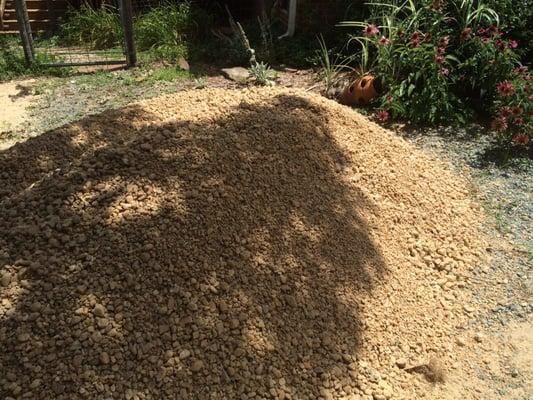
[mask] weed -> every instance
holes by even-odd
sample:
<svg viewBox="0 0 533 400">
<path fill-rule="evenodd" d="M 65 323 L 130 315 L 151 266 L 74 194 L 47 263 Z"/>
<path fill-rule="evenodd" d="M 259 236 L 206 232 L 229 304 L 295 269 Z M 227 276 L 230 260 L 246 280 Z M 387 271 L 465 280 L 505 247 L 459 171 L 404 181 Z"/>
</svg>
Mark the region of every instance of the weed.
<svg viewBox="0 0 533 400">
<path fill-rule="evenodd" d="M 202 36 L 208 28 L 211 22 L 211 17 L 206 13 L 197 8 L 192 6 L 190 2 L 186 1 L 178 4 L 170 3 L 165 3 L 146 12 L 137 17 L 134 22 L 134 28 L 138 49 L 142 51 L 149 51 L 153 58 L 160 59 L 175 60 L 180 57 L 188 57 L 188 48 L 191 42 Z"/>
<path fill-rule="evenodd" d="M 316 51 L 317 62 L 320 68 L 319 76 L 324 84 L 325 85 L 326 93 L 330 93 L 330 92 L 339 80 L 341 72 L 348 69 L 352 70 L 354 69 L 348 65 L 352 57 L 346 57 L 342 59 L 337 55 L 332 59 L 330 55 L 330 52 L 327 47 L 324 39 L 321 34 L 318 38 L 320 49 Z"/>
<path fill-rule="evenodd" d="M 117 46 L 120 42 L 122 35 L 122 30 L 118 10 L 110 5 L 102 4 L 99 8 L 94 8 L 87 3 L 82 3 L 79 10 L 75 9 L 71 9 L 67 14 L 66 19 L 60 26 L 58 33 L 58 37 L 67 45 L 83 45 L 93 49 L 105 49 Z"/>
<path fill-rule="evenodd" d="M 24 55 L 18 36 L 0 35 L 0 81 L 12 79 L 18 77 L 30 75 L 38 76 L 39 75 L 64 76 L 70 73 L 70 69 L 57 69 L 44 67 L 43 64 L 54 62 L 54 56 L 47 54 L 43 54 L 38 52 L 34 61 L 31 65 L 27 65 Z"/>
</svg>

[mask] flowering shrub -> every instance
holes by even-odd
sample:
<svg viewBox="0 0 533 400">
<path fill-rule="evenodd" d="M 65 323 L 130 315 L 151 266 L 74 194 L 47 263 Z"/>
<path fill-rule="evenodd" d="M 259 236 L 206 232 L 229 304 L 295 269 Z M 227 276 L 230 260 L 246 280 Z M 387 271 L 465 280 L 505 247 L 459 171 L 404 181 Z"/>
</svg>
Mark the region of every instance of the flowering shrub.
<svg viewBox="0 0 533 400">
<path fill-rule="evenodd" d="M 494 104 L 512 107 L 520 105 L 525 111 L 524 101 L 530 102 L 529 98 L 522 95 L 529 87 L 519 84 L 517 80 L 526 81 L 523 74 L 519 76 L 512 71 L 518 64 L 516 50 L 521 45 L 518 41 L 500 30 L 498 26 L 500 19 L 496 12 L 479 0 L 446 1 L 440 0 L 422 0 L 414 2 L 388 1 L 370 4 L 371 16 L 366 22 L 343 22 L 341 26 L 355 27 L 360 31 L 351 37 L 351 41 L 360 44 L 361 73 L 373 73 L 381 82 L 382 91 L 376 116 L 379 120 L 401 119 L 417 123 L 464 122 L 476 112 L 485 114 L 495 109 Z M 500 131 L 515 130 L 524 117 L 502 118 L 499 114 L 494 123 Z"/>
<path fill-rule="evenodd" d="M 509 80 L 501 81 L 496 85 L 497 95 L 494 105 L 494 118 L 491 125 L 492 129 L 498 133 L 500 139 L 504 144 L 509 143 L 516 145 L 523 146 L 530 145 L 533 138 L 532 130 L 533 126 L 532 120 L 533 108 L 533 95 L 530 88 L 531 76 L 526 67 L 518 67 L 512 73 Z"/>
</svg>

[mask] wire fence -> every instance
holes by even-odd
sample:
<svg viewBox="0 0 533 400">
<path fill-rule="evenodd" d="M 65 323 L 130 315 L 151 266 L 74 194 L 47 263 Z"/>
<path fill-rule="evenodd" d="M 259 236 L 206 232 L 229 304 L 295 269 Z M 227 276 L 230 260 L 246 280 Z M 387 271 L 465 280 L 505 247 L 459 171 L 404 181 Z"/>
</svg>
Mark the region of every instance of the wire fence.
<svg viewBox="0 0 533 400">
<path fill-rule="evenodd" d="M 118 0 L 113 4 L 102 4 L 94 8 L 87 4 L 83 4 L 85 14 L 78 13 L 75 21 L 69 25 L 71 30 L 59 37 L 67 36 L 67 40 L 58 40 L 57 36 L 43 35 L 35 35 L 43 30 L 43 23 L 51 21 L 42 14 L 52 11 L 55 2 L 48 0 L 47 10 L 39 10 L 41 18 L 35 18 L 36 10 L 27 8 L 28 1 L 22 0 L 15 0 L 15 4 L 20 35 L 26 59 L 30 64 L 37 62 L 42 66 L 49 67 L 103 66 L 116 65 L 133 66 L 136 62 L 133 34 L 133 12 L 131 0 Z M 112 29 L 116 37 L 113 43 L 100 43 L 78 37 L 75 35 L 81 35 L 81 24 L 92 25 L 88 29 Z M 78 40 L 68 40 L 69 35 Z M 95 18 L 91 19 L 91 12 Z M 51 29 L 50 24 L 46 28 Z"/>
<path fill-rule="evenodd" d="M 118 65 L 133 66 L 136 62 L 135 41 L 133 29 L 133 19 L 151 11 L 162 5 L 181 4 L 182 0 L 4 0 L 15 4 L 22 45 L 28 63 L 36 62 L 45 67 L 114 66 Z M 209 29 L 209 33 L 217 37 L 228 35 L 227 22 L 230 15 L 240 22 L 248 18 L 255 20 L 271 14 L 274 10 L 278 11 L 277 17 L 289 26 L 289 5 L 294 2 L 290 0 L 226 0 L 219 2 L 204 0 L 194 0 L 195 6 L 199 6 L 218 16 L 219 20 Z M 46 35 L 52 26 L 56 34 L 59 28 L 59 35 Z"/>
</svg>

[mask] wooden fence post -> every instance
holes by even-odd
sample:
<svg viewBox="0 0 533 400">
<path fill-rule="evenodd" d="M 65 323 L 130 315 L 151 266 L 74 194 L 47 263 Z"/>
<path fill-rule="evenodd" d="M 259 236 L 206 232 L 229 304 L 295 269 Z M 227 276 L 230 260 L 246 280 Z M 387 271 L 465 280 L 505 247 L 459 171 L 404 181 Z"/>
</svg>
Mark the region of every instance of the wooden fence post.
<svg viewBox="0 0 533 400">
<path fill-rule="evenodd" d="M 34 56 L 33 39 L 29 19 L 28 13 L 25 0 L 15 0 L 15 4 L 17 17 L 19 25 L 19 30 L 22 42 L 24 53 L 26 60 L 27 64 L 30 65 L 34 62 Z"/>
<path fill-rule="evenodd" d="M 137 59 L 136 56 L 136 52 L 133 34 L 133 16 L 132 5 L 131 0 L 120 0 L 120 13 L 122 25 L 124 33 L 124 40 L 126 59 L 128 67 L 135 67 Z"/>
</svg>

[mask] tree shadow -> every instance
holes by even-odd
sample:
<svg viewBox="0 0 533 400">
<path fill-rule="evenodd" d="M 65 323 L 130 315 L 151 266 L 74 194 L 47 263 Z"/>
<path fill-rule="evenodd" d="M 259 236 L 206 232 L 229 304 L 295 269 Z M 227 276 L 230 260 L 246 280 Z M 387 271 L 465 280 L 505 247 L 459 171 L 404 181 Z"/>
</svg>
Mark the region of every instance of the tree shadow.
<svg viewBox="0 0 533 400">
<path fill-rule="evenodd" d="M 154 116 L 136 105 L 90 117 L 19 144 L 0 153 L 0 273 L 8 277 L 0 289 L 0 397 L 57 398 L 250 398 L 257 396 L 317 398 L 323 389 L 339 393 L 352 391 L 357 374 L 356 358 L 364 323 L 360 315 L 363 299 L 386 274 L 386 267 L 364 216 L 373 211 L 372 203 L 342 173 L 349 165 L 347 156 L 331 136 L 322 110 L 299 96 L 277 96 L 267 104 L 243 103 L 218 119 L 157 122 Z M 313 117 L 303 111 L 311 108 Z"/>
</svg>

